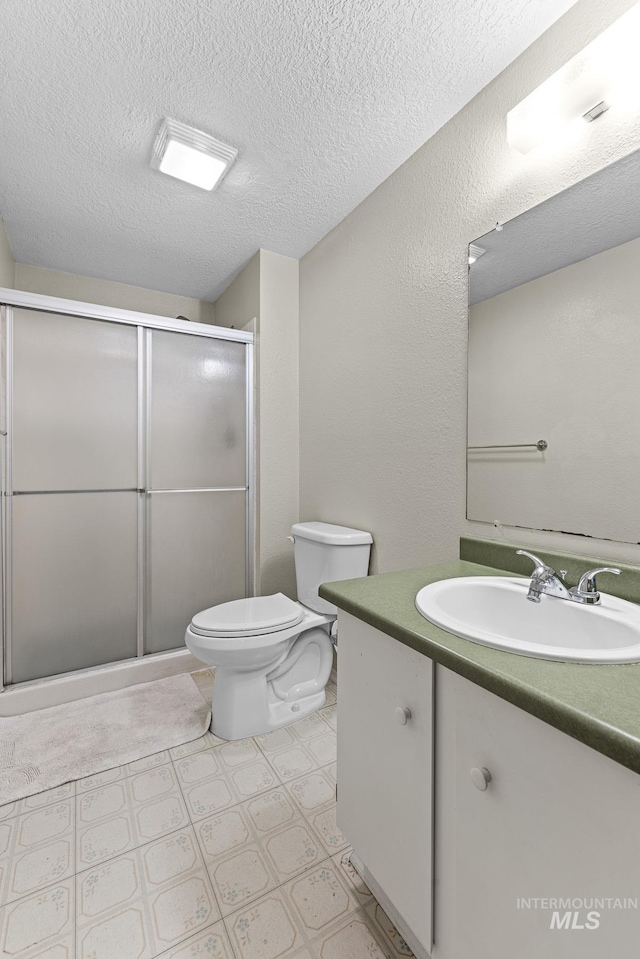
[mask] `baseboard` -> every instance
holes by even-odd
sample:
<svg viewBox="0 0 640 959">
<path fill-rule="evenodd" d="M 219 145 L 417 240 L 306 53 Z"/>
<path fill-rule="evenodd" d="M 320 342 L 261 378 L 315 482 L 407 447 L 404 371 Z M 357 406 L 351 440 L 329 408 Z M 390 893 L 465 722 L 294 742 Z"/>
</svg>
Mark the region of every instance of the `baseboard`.
<svg viewBox="0 0 640 959">
<path fill-rule="evenodd" d="M 364 881 L 403 937 L 417 959 L 430 959 L 430 955 L 407 926 L 402 918 L 362 861 L 358 857 L 353 851 L 350 855 L 350 862 Z"/>
</svg>

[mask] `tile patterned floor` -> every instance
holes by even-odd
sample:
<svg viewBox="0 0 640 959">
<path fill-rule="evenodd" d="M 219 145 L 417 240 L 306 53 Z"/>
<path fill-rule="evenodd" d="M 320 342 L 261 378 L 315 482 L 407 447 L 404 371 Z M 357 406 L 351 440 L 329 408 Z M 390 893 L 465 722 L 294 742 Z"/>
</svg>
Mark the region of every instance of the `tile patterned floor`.
<svg viewBox="0 0 640 959">
<path fill-rule="evenodd" d="M 229 744 L 208 733 L 196 741 L 8 805 L 0 808 L 0 959 L 266 959 L 407 959 L 412 953 L 348 861 L 348 844 L 335 823 L 336 686 L 329 684 L 325 709 L 275 733 Z M 213 671 L 205 670 L 193 675 L 206 699 L 211 695 Z"/>
</svg>

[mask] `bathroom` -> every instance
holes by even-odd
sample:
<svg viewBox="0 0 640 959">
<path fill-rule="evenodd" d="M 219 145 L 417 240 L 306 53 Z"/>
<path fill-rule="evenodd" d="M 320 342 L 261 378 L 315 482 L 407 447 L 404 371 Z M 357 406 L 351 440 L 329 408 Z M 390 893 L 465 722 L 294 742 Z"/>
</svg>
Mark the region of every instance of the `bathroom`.
<svg viewBox="0 0 640 959">
<path fill-rule="evenodd" d="M 509 134 L 510 114 L 566 65 L 580 64 L 594 42 L 637 6 L 628 0 L 371 4 L 206 5 L 196 1 L 109 6 L 58 0 L 48 5 L 10 1 L 3 9 L 3 158 L 0 175 L 3 405 L 3 460 L 3 690 L 0 694 L 0 791 L 29 765 L 11 752 L 7 729 L 24 720 L 53 750 L 69 745 L 55 786 L 21 789 L 0 804 L 0 955 L 44 959 L 214 956 L 218 959 L 382 959 L 635 956 L 640 931 L 636 760 L 640 733 L 617 715 L 636 701 L 634 664 L 557 663 L 489 649 L 421 622 L 413 601 L 437 565 L 453 579 L 474 564 L 531 579 L 533 563 L 516 548 L 541 557 L 574 588 L 589 565 L 623 570 L 597 579 L 603 594 L 638 602 L 639 536 L 632 519 L 635 486 L 616 483 L 633 465 L 611 441 L 616 402 L 628 408 L 634 383 L 590 377 L 599 405 L 609 389 L 604 425 L 591 408 L 575 419 L 594 422 L 595 480 L 586 458 L 538 503 L 536 481 L 561 442 L 531 411 L 568 414 L 542 367 L 515 419 L 482 432 L 469 376 L 469 292 L 515 221 L 559 199 L 640 150 L 640 108 L 615 104 L 592 122 L 580 121 L 523 153 Z M 292 526 L 308 523 L 333 524 L 372 538 L 367 579 L 327 588 L 338 611 L 338 653 L 330 649 L 334 620 L 324 623 L 322 706 L 272 732 L 239 739 L 207 731 L 215 668 L 161 633 L 163 616 L 181 636 L 199 610 L 251 596 L 298 599 Z M 208 193 L 149 167 L 156 135 L 165 116 L 207 133 L 238 152 L 217 188 Z M 233 408 L 223 396 L 219 446 L 235 458 L 232 476 L 186 475 L 208 430 L 188 366 L 208 358 L 213 377 L 223 350 L 238 366 Z M 68 775 L 76 742 L 91 733 L 85 762 L 91 762 L 121 718 L 109 703 L 144 687 L 162 691 L 146 751 L 118 753 L 88 774 Z M 126 383 L 96 374 L 75 384 L 71 356 L 88 327 L 125 331 L 109 354 L 127 357 Z M 19 399 L 37 419 L 43 462 L 91 472 L 19 483 Z M 103 509 L 70 531 L 70 502 L 110 496 L 132 497 L 122 527 Z M 33 325 L 34 359 L 19 367 L 20 323 L 45 313 L 65 326 L 62 351 Z M 166 503 L 227 496 L 234 506 L 202 515 L 186 506 L 154 540 L 152 525 Z M 84 419 L 79 396 L 90 395 L 95 418 L 70 457 L 64 424 Z M 549 450 L 484 455 L 466 447 L 542 441 Z M 20 622 L 29 615 L 43 644 L 21 661 Z M 439 642 L 426 657 L 386 609 L 412 616 L 410 632 Z M 225 523 L 234 563 L 222 562 L 207 533 Z M 70 708 L 68 728 L 32 724 L 38 711 Z M 111 443 L 121 443 L 128 422 L 127 476 L 116 476 Z M 116 620 L 124 622 L 126 652 L 107 649 Z M 115 551 L 108 562 L 95 543 L 98 518 Z M 402 570 L 408 577 L 402 599 L 385 594 Z M 39 498 L 48 517 L 26 522 L 26 509 Z M 590 494 L 589 509 L 546 515 L 543 502 L 572 511 Z M 554 920 L 551 899 L 577 901 Z M 543 595 L 531 610 L 570 606 Z M 587 908 L 593 899 L 619 901 L 628 908 Z M 511 784 L 501 748 L 522 774 Z M 164 345 L 167 390 L 156 389 Z M 358 673 L 361 643 L 376 651 Z M 340 713 L 336 814 L 336 696 Z M 190 673 L 192 712 L 180 708 Z M 134 721 L 124 735 L 143 737 L 143 721 Z M 469 242 L 486 251 L 470 265 Z M 106 717 L 93 723 L 73 724 L 77 715 Z M 544 700 L 532 693 L 531 662 Z M 413 684 L 404 699 L 402 665 Z M 362 697 L 378 690 L 371 712 Z M 596 699 L 606 719 L 592 720 Z"/>
</svg>

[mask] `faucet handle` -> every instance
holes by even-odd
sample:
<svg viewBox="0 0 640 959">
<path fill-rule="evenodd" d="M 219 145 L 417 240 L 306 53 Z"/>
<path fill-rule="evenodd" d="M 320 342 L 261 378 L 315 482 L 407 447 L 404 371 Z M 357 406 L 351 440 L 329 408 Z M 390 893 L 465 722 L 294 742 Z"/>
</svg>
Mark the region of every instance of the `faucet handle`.
<svg viewBox="0 0 640 959">
<path fill-rule="evenodd" d="M 535 568 L 534 573 L 538 571 L 545 571 L 551 569 L 544 561 L 534 554 L 526 550 L 522 549 L 518 549 L 516 552 L 517 555 L 522 555 L 526 556 L 532 560 L 535 564 L 536 570 Z"/>
<path fill-rule="evenodd" d="M 602 567 L 592 569 L 584 573 L 580 578 L 578 585 L 571 591 L 573 596 L 585 603 L 594 605 L 600 603 L 600 594 L 597 589 L 596 576 L 602 573 L 611 573 L 617 575 L 621 573 L 621 569 L 610 567 Z"/>
</svg>

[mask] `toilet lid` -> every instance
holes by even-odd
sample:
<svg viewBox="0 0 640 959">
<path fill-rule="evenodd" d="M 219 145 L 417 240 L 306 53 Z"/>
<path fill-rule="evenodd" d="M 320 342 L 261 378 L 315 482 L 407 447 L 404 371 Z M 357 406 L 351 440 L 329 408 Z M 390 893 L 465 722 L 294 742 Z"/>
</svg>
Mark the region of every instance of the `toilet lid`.
<svg viewBox="0 0 640 959">
<path fill-rule="evenodd" d="M 198 613 L 192 620 L 192 630 L 203 635 L 238 637 L 256 635 L 285 629 L 298 624 L 304 617 L 304 611 L 302 607 L 281 593 L 269 596 L 244 598 L 215 606 Z"/>
</svg>

